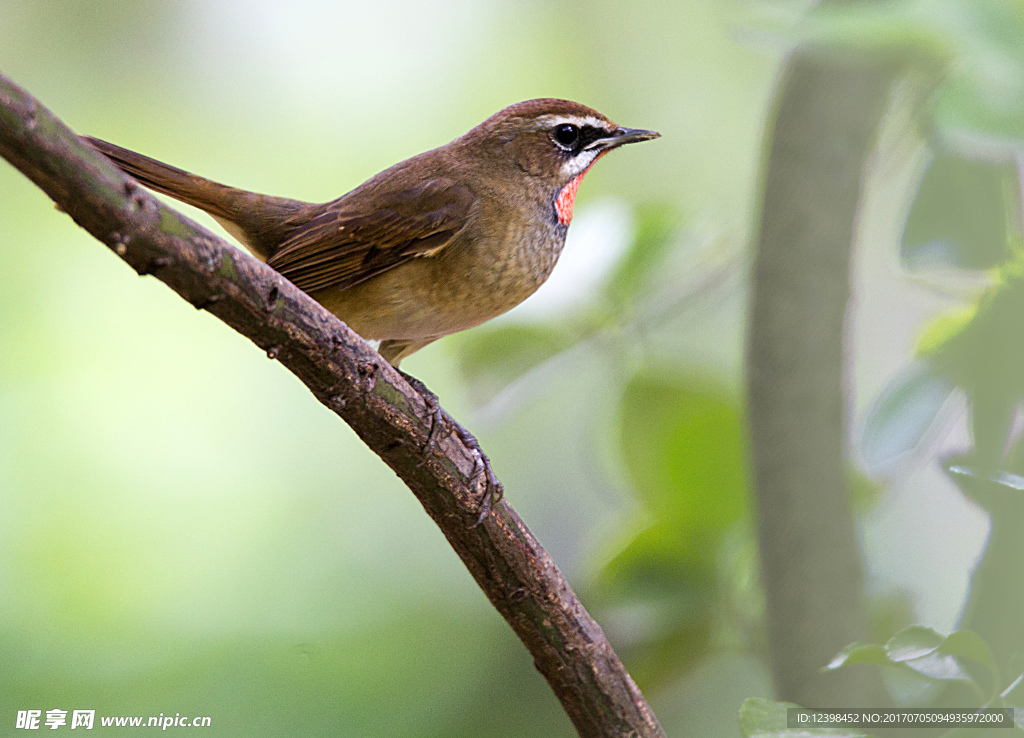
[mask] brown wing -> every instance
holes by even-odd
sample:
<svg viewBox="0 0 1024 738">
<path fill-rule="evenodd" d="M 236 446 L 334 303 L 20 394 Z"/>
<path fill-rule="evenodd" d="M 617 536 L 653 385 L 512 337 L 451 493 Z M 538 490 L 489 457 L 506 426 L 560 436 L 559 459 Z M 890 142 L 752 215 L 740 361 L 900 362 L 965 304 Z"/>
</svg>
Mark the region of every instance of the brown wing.
<svg viewBox="0 0 1024 738">
<path fill-rule="evenodd" d="M 430 255 L 442 248 L 464 227 L 476 198 L 468 188 L 443 178 L 437 178 L 417 187 L 373 197 L 371 203 L 358 203 L 347 197 L 326 205 L 324 211 L 301 226 L 284 241 L 267 263 L 305 291 L 312 292 L 328 287 L 348 288 L 417 257 Z"/>
</svg>

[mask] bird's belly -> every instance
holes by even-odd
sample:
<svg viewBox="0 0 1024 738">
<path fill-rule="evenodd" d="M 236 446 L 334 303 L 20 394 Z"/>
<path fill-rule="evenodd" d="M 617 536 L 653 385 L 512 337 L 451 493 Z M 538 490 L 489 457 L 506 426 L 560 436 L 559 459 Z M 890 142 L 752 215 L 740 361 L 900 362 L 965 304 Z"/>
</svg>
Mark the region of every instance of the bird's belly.
<svg viewBox="0 0 1024 738">
<path fill-rule="evenodd" d="M 564 229 L 560 234 L 543 232 L 516 240 L 517 247 L 509 249 L 487 244 L 471 244 L 460 250 L 446 248 L 436 256 L 413 260 L 346 290 L 329 289 L 318 292 L 313 296 L 365 339 L 433 339 L 473 327 L 504 313 L 525 300 L 547 279 L 557 260 L 564 238 Z"/>
</svg>

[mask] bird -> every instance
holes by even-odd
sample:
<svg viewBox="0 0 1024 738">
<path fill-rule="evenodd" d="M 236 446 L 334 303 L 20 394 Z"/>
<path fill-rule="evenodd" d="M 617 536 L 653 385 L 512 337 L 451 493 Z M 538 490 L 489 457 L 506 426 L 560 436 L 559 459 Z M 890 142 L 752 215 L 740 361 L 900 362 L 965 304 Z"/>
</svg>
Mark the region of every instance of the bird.
<svg viewBox="0 0 1024 738">
<path fill-rule="evenodd" d="M 659 138 L 657 131 L 620 126 L 588 106 L 568 100 L 540 98 L 509 105 L 453 141 L 384 169 L 341 197 L 322 204 L 255 193 L 216 182 L 97 138 L 84 137 L 87 142 L 142 185 L 207 212 L 249 251 L 303 290 L 367 341 L 379 341 L 380 356 L 398 370 L 402 360 L 441 337 L 477 326 L 511 309 L 535 292 L 551 273 L 563 248 L 580 182 L 596 160 L 622 145 Z M 402 372 L 424 398 L 434 418 L 427 444 L 431 451 L 444 421 L 475 451 L 488 480 L 480 521 L 502 490 L 475 438 L 441 411 L 437 398 L 420 381 Z"/>
</svg>

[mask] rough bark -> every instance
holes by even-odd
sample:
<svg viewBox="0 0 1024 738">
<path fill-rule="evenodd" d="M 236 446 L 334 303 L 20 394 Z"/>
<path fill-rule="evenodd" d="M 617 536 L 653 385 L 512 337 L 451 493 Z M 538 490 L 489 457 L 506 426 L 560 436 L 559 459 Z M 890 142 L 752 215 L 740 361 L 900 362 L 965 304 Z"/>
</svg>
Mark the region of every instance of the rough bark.
<svg viewBox="0 0 1024 738">
<path fill-rule="evenodd" d="M 888 94 L 892 73 L 881 67 L 797 53 L 787 69 L 779 95 L 766 172 L 747 340 L 750 433 L 771 669 L 779 698 L 814 707 L 884 705 L 882 690 L 856 670 L 819 673 L 839 650 L 867 635 L 862 566 L 846 484 L 843 329 L 849 294 L 849 272 L 862 178 Z"/>
<path fill-rule="evenodd" d="M 507 502 L 502 501 L 480 526 L 472 527 L 483 488 L 475 472 L 475 458 L 455 435 L 442 439 L 424 463 L 422 454 L 431 420 L 421 396 L 389 365 L 346 326 L 276 272 L 159 202 L 85 143 L 26 92 L 0 74 L 0 154 L 33 181 L 81 226 L 111 249 L 141 275 L 152 274 L 198 309 L 205 309 L 248 338 L 302 381 L 320 402 L 350 425 L 365 443 L 389 465 L 417 497 L 495 607 L 524 642 L 581 736 L 663 736 L 656 718 L 596 623 L 588 614 L 556 566 Z"/>
</svg>

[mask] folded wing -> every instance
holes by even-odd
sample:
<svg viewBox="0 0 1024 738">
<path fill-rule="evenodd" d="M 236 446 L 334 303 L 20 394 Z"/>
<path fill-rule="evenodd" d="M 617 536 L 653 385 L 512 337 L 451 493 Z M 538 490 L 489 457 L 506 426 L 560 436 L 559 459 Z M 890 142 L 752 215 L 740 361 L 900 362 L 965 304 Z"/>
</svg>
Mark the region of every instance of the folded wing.
<svg viewBox="0 0 1024 738">
<path fill-rule="evenodd" d="M 446 246 L 465 226 L 476 198 L 468 188 L 444 178 L 435 178 L 419 186 L 368 198 L 373 208 L 361 207 L 357 197 L 346 197 L 325 206 L 323 211 L 295 229 L 266 262 L 303 290 L 313 292 L 329 287 L 348 288 L 415 258 L 433 255 Z"/>
</svg>

